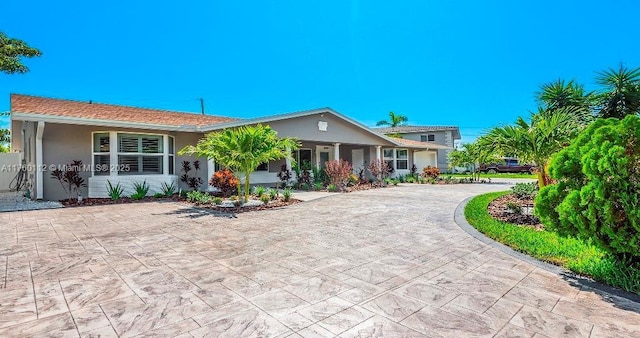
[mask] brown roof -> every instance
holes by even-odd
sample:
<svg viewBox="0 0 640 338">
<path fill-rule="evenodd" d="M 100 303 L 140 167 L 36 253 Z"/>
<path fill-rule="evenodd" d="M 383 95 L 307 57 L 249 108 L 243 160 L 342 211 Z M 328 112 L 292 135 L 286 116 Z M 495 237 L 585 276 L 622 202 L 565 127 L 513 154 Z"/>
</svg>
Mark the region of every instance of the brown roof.
<svg viewBox="0 0 640 338">
<path fill-rule="evenodd" d="M 76 101 L 15 94 L 11 94 L 11 112 L 20 113 L 28 113 L 66 117 L 77 118 L 116 121 L 173 126 L 192 125 L 199 126 L 224 123 L 239 120 L 235 118 L 179 112 L 134 107 Z"/>
<path fill-rule="evenodd" d="M 405 139 L 401 138 L 391 137 L 392 140 L 403 146 L 418 148 L 431 149 L 451 149 L 453 148 L 447 146 L 430 142 L 424 142 L 413 140 Z"/>
</svg>

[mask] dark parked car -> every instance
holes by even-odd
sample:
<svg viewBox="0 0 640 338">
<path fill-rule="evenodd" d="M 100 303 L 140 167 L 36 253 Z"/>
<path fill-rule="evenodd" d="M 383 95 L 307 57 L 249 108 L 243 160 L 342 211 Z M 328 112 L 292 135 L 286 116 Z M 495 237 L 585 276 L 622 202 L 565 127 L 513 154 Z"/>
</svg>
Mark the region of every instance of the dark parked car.
<svg viewBox="0 0 640 338">
<path fill-rule="evenodd" d="M 525 164 L 520 164 L 517 159 L 509 158 L 505 158 L 504 163 L 490 164 L 483 164 L 479 166 L 479 171 L 483 173 L 533 173 L 535 169 L 535 165 Z"/>
</svg>

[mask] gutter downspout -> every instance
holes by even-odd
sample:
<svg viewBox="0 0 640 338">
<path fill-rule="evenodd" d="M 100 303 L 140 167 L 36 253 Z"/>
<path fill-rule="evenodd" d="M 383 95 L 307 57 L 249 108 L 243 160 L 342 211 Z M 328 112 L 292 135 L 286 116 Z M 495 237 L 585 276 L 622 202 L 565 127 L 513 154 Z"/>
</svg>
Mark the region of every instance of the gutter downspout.
<svg viewBox="0 0 640 338">
<path fill-rule="evenodd" d="M 36 140 L 36 168 L 36 199 L 41 200 L 43 199 L 43 155 L 42 142 L 43 134 L 45 126 L 45 122 L 40 121 L 37 123 Z"/>
</svg>

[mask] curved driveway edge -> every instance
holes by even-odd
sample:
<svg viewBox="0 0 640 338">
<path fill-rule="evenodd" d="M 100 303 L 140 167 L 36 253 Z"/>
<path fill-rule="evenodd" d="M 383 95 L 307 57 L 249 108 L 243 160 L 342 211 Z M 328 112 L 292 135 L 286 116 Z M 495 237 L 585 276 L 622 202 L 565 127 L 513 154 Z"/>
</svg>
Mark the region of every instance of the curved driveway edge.
<svg viewBox="0 0 640 338">
<path fill-rule="evenodd" d="M 513 257 L 517 258 L 535 266 L 555 274 L 567 280 L 572 284 L 579 285 L 610 294 L 614 296 L 621 297 L 635 302 L 640 303 L 640 296 L 593 280 L 579 275 L 566 269 L 537 259 L 533 257 L 517 251 L 506 245 L 496 241 L 485 235 L 469 224 L 465 216 L 464 212 L 467 205 L 475 196 L 467 198 L 460 203 L 455 210 L 454 219 L 455 223 L 463 230 L 476 239 L 501 251 Z"/>
</svg>

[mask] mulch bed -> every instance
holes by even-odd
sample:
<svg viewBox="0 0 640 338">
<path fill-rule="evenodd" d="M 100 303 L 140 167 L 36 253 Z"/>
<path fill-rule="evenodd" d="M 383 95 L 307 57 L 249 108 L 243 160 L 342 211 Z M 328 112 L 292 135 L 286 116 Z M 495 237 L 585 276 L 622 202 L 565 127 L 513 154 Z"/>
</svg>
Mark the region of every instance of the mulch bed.
<svg viewBox="0 0 640 338">
<path fill-rule="evenodd" d="M 178 196 L 179 195 L 175 195 L 171 197 L 156 198 L 151 196 L 145 197 L 139 200 L 133 200 L 128 197 L 123 197 L 117 200 L 113 200 L 110 198 L 83 198 L 83 202 L 79 204 L 76 199 L 72 199 L 60 200 L 64 207 L 78 207 L 89 206 L 110 205 L 117 204 L 140 203 L 150 202 L 167 201 L 184 201 L 185 199 Z"/>
<path fill-rule="evenodd" d="M 221 207 L 214 204 L 200 204 L 192 203 L 185 201 L 186 204 L 190 204 L 202 208 L 218 211 L 222 213 L 232 213 L 234 214 L 247 212 L 264 210 L 282 208 L 294 204 L 302 202 L 303 201 L 296 199 L 292 198 L 287 202 L 281 199 L 275 201 L 271 201 L 267 204 L 245 207 Z"/>
<path fill-rule="evenodd" d="M 488 209 L 489 214 L 495 219 L 505 222 L 533 228 L 537 230 L 544 230 L 544 226 L 536 216 L 522 213 L 521 214 L 510 212 L 507 207 L 507 203 L 515 203 L 519 205 L 524 209 L 527 207 L 532 208 L 534 201 L 530 199 L 520 199 L 516 196 L 512 194 L 508 194 L 500 197 L 494 200 L 489 204 Z"/>
</svg>

